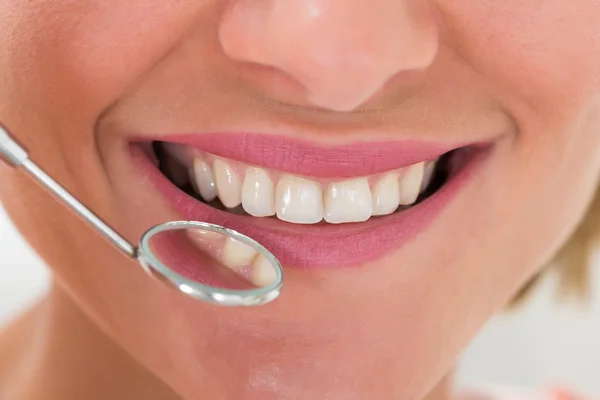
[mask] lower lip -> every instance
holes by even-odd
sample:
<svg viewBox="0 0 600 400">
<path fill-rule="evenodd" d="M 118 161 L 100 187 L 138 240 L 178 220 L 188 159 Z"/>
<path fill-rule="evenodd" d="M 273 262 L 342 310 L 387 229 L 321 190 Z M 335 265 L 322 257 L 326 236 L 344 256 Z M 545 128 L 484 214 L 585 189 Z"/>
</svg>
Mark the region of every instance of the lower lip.
<svg viewBox="0 0 600 400">
<path fill-rule="evenodd" d="M 435 193 L 417 205 L 404 211 L 387 216 L 369 219 L 365 222 L 335 225 L 328 224 L 306 225 L 291 224 L 274 218 L 260 218 L 236 215 L 210 207 L 185 193 L 168 180 L 139 145 L 131 145 L 133 159 L 148 179 L 152 181 L 178 214 L 185 220 L 206 222 L 220 225 L 235 230 L 256 240 L 272 252 L 285 267 L 320 268 L 354 267 L 376 260 L 388 252 L 399 249 L 423 232 L 445 208 L 462 188 L 466 186 L 490 153 L 490 146 L 476 148 L 468 155 L 464 165 Z"/>
</svg>

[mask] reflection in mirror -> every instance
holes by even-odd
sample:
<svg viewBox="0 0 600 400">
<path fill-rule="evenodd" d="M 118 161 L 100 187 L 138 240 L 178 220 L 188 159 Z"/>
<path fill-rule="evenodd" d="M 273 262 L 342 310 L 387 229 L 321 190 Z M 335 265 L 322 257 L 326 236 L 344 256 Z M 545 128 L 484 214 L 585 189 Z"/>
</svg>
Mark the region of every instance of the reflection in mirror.
<svg viewBox="0 0 600 400">
<path fill-rule="evenodd" d="M 174 272 L 192 281 L 218 289 L 239 290 L 251 290 L 268 286 L 274 283 L 277 277 L 276 266 L 258 250 L 237 239 L 222 233 L 212 231 L 198 227 L 187 227 L 183 229 L 164 230 L 156 233 L 149 237 L 147 243 L 148 249 L 155 258 Z"/>
</svg>

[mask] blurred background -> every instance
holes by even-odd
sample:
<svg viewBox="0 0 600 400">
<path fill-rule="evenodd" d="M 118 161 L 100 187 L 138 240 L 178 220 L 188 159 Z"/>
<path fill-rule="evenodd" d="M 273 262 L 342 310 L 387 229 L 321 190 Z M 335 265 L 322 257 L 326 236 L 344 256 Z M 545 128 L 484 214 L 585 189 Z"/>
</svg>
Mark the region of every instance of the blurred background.
<svg viewBox="0 0 600 400">
<path fill-rule="evenodd" d="M 487 324 L 465 353 L 458 372 L 459 383 L 469 385 L 500 384 L 528 388 L 539 388 L 564 384 L 578 389 L 583 393 L 600 395 L 600 274 L 594 270 L 594 291 L 591 301 L 587 305 L 556 304 L 553 288 L 556 282 L 552 279 L 547 279 L 522 310 L 497 317 Z M 0 252 L 2 256 L 0 263 L 0 326 L 28 306 L 47 289 L 49 275 L 43 264 L 18 234 L 0 206 Z"/>
</svg>

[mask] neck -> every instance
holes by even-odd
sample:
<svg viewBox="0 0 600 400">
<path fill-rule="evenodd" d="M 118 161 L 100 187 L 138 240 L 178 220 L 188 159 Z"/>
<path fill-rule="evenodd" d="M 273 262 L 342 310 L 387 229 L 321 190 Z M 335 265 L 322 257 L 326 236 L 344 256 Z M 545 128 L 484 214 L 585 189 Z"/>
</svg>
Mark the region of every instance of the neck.
<svg viewBox="0 0 600 400">
<path fill-rule="evenodd" d="M 171 400 L 180 399 L 169 388 L 134 360 L 110 338 L 106 335 L 58 288 L 54 287 L 44 299 L 0 334 L 0 352 L 3 356 L 0 362 L 0 397 L 15 400 L 32 400 L 42 398 L 46 400 L 78 400 L 83 398 L 87 400 L 120 399 Z M 450 379 L 445 377 L 424 400 L 452 400 Z"/>
</svg>

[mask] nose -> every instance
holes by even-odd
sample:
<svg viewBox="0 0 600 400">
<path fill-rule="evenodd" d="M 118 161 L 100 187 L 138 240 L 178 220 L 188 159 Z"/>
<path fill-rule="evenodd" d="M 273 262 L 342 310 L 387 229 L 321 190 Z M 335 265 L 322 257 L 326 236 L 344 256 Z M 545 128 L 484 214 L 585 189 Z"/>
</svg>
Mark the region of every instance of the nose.
<svg viewBox="0 0 600 400">
<path fill-rule="evenodd" d="M 434 61 L 438 46 L 438 30 L 431 10 L 420 0 L 233 0 L 225 11 L 219 27 L 219 39 L 224 52 L 229 57 L 238 61 L 254 63 L 273 68 L 285 74 L 303 87 L 308 101 L 319 107 L 336 111 L 350 111 L 359 107 L 384 88 L 389 80 L 399 74 L 426 69 Z"/>
</svg>

